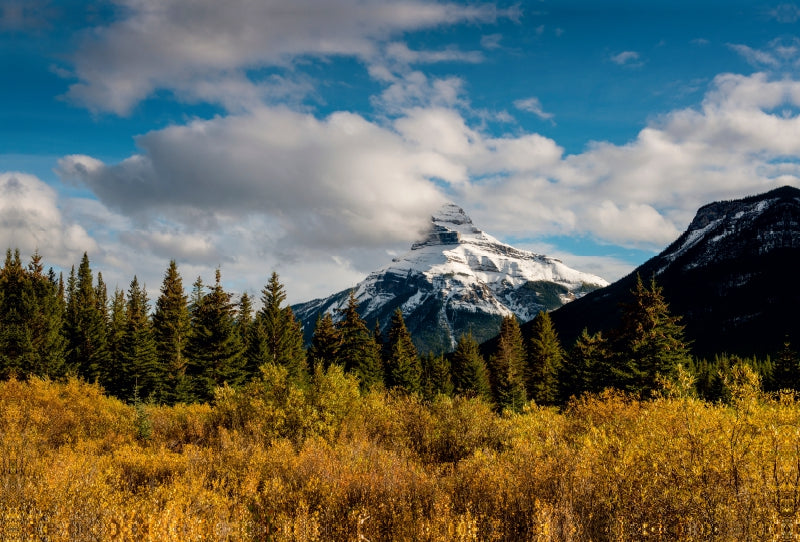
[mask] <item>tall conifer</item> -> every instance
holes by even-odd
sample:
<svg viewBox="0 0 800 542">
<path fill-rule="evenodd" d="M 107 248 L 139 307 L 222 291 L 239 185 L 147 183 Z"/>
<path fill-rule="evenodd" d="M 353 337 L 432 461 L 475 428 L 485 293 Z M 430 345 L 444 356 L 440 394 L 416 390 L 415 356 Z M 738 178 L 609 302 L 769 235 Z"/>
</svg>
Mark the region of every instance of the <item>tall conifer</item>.
<svg viewBox="0 0 800 542">
<path fill-rule="evenodd" d="M 79 376 L 93 382 L 99 380 L 106 369 L 108 358 L 106 331 L 106 316 L 101 310 L 87 253 L 84 254 L 76 276 L 73 269 L 70 275 L 65 326 L 68 347 L 67 359 L 70 366 L 75 368 Z"/>
<path fill-rule="evenodd" d="M 153 334 L 152 324 L 149 318 L 149 302 L 145 288 L 139 285 L 137 277 L 135 275 L 128 289 L 126 319 L 126 330 L 123 338 L 122 351 L 123 372 L 126 376 L 125 386 L 122 391 L 123 395 L 126 399 L 133 400 L 134 396 L 161 401 L 164 395 L 164 375 L 157 357 L 155 340 Z"/>
<path fill-rule="evenodd" d="M 153 328 L 158 360 L 164 375 L 164 399 L 167 403 L 188 402 L 192 399 L 189 383 L 186 375 L 187 365 L 187 357 L 186 353 L 191 329 L 187 296 L 175 260 L 171 260 L 164 276 L 159 297 L 156 302 L 153 318 Z"/>
<path fill-rule="evenodd" d="M 559 379 L 562 375 L 562 367 L 564 363 L 564 353 L 548 313 L 541 311 L 533 321 L 532 335 L 528 350 L 527 383 L 528 394 L 537 404 L 546 405 L 552 405 L 558 402 L 560 398 Z"/>
<path fill-rule="evenodd" d="M 484 360 L 480 353 L 478 344 L 470 331 L 460 337 L 451 359 L 451 371 L 454 393 L 460 395 L 470 397 L 478 397 L 488 402 L 492 400 L 488 371 Z"/>
<path fill-rule="evenodd" d="M 394 313 L 389 327 L 386 345 L 388 353 L 385 369 L 387 385 L 392 388 L 397 388 L 409 393 L 420 393 L 422 389 L 422 369 L 420 360 L 410 334 L 407 329 L 401 311 L 398 307 Z"/>
<path fill-rule="evenodd" d="M 500 409 L 508 408 L 515 411 L 520 411 L 526 402 L 525 375 L 525 350 L 519 324 L 514 315 L 502 318 L 497 350 L 490 358 L 490 376 L 494 401 Z"/>
<path fill-rule="evenodd" d="M 325 313 L 322 317 L 318 317 L 315 328 L 309 353 L 309 358 L 312 366 L 321 365 L 325 370 L 332 364 L 338 362 L 338 353 L 341 346 L 341 335 L 329 313 Z"/>
<path fill-rule="evenodd" d="M 359 378 L 361 390 L 367 390 L 383 382 L 383 369 L 381 361 L 380 351 L 373 336 L 358 312 L 358 302 L 353 291 L 350 291 L 347 307 L 341 311 L 343 317 L 337 325 L 342 337 L 342 342 L 338 352 L 339 364 Z"/>
</svg>

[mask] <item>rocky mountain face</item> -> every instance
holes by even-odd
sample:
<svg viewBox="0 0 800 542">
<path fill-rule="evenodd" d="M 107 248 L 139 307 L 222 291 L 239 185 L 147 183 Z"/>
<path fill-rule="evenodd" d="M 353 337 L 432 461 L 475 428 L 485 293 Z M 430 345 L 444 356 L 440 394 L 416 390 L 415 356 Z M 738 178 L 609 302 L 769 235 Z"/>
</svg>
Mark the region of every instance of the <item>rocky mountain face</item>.
<svg viewBox="0 0 800 542">
<path fill-rule="evenodd" d="M 611 330 L 619 320 L 619 304 L 627 299 L 637 273 L 647 280 L 654 276 L 673 312 L 683 316 L 687 338 L 693 341 L 693 350 L 696 355 L 709 356 L 719 353 L 746 355 L 763 355 L 777 352 L 787 337 L 796 347 L 800 346 L 800 291 L 795 285 L 800 267 L 800 190 L 786 186 L 760 195 L 737 200 L 712 203 L 701 207 L 686 231 L 660 254 L 645 263 L 628 276 L 610 285 L 552 313 L 553 321 L 565 345 L 570 345 L 585 326 L 590 332 Z"/>
<path fill-rule="evenodd" d="M 430 228 L 424 238 L 413 244 L 410 251 L 370 275 L 355 287 L 355 295 L 359 302 L 361 316 L 373 327 L 377 321 L 384 329 L 397 307 L 402 310 L 408 328 L 421 352 L 447 352 L 453 348 L 461 334 L 471 330 L 477 340 L 482 341 L 497 334 L 502 316 L 514 314 L 522 321 L 530 320 L 541 310 L 551 310 L 608 284 L 602 278 L 572 269 L 556 259 L 515 248 L 501 242 L 477 228 L 461 208 L 447 203 L 432 217 Z M 293 306 L 293 310 L 304 326 L 307 340 L 311 337 L 318 316 L 327 312 L 338 318 L 337 310 L 345 308 L 349 295 L 349 289 L 328 297 Z"/>
</svg>

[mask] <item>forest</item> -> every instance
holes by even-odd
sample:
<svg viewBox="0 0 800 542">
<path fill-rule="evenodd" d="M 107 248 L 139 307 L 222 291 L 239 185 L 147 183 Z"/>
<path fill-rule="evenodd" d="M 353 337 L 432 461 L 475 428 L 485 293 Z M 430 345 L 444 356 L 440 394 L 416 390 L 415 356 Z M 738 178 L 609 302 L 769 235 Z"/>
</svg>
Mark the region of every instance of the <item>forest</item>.
<svg viewBox="0 0 800 542">
<path fill-rule="evenodd" d="M 310 346 L 305 345 L 277 274 L 270 275 L 258 301 L 225 291 L 219 270 L 212 285 L 197 278 L 187 296 L 175 261 L 169 263 L 155 303 L 134 276 L 127 291 L 108 292 L 101 273 L 93 274 L 87 254 L 66 278 L 45 267 L 38 253 L 24 265 L 18 251 L 8 250 L 0 280 L 0 539 L 19 540 L 482 540 L 786 540 L 797 536 L 800 504 L 800 409 L 797 404 L 798 360 L 790 344 L 768 359 L 741 359 L 721 353 L 712 360 L 694 359 L 678 316 L 672 315 L 655 281 L 637 280 L 618 328 L 607 336 L 584 332 L 573 345 L 563 348 L 546 312 L 536 316 L 531 337 L 524 339 L 514 317 L 504 319 L 494 349 L 486 357 L 470 334 L 460 337 L 454 353 L 416 352 L 400 312 L 395 313 L 385 337 L 360 318 L 355 297 L 340 315 L 320 315 Z"/>
</svg>

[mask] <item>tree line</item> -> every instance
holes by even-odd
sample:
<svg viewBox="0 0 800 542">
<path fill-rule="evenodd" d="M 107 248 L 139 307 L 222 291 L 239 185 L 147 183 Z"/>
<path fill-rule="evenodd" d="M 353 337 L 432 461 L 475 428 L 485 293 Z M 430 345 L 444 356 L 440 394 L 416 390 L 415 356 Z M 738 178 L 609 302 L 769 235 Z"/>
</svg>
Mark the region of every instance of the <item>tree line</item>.
<svg viewBox="0 0 800 542">
<path fill-rule="evenodd" d="M 639 278 L 624 309 L 620 326 L 606 336 L 585 331 L 568 350 L 562 346 L 548 314 L 542 311 L 534 320 L 530 337 L 524 338 L 515 316 L 504 317 L 491 351 L 486 356 L 470 332 L 460 337 L 454 353 L 418 353 L 398 308 L 383 336 L 377 323 L 372 331 L 358 313 L 358 299 L 351 293 L 347 306 L 336 315 L 319 315 L 310 346 L 304 345 L 301 325 L 286 302 L 286 291 L 274 271 L 261 291 L 259 310 L 247 292 L 237 297 L 223 288 L 219 269 L 212 285 L 197 277 L 187 296 L 176 262 L 170 261 L 154 304 L 135 276 L 127 289 L 109 293 L 101 272 L 93 273 L 87 253 L 65 279 L 50 269 L 45 273 L 41 256 L 36 252 L 24 266 L 19 251 L 8 250 L 0 276 L 0 378 L 35 376 L 58 378 L 71 374 L 102 385 L 108 393 L 127 401 L 146 401 L 169 404 L 211 401 L 218 386 L 239 386 L 259 376 L 264 364 L 283 366 L 292 382 L 303 387 L 313 382 L 315 368 L 328 369 L 333 363 L 357 377 L 362 391 L 382 387 L 431 399 L 439 394 L 479 397 L 501 409 L 521 410 L 530 399 L 541 405 L 563 405 L 570 397 L 614 387 L 645 398 L 689 378 L 693 391 L 706 399 L 724 399 L 725 381 L 735 364 L 746 363 L 760 375 L 767 388 L 800 388 L 797 357 L 788 342 L 773 360 L 742 360 L 722 355 L 711 361 L 693 359 L 678 316 L 672 315 L 657 283 Z"/>
</svg>

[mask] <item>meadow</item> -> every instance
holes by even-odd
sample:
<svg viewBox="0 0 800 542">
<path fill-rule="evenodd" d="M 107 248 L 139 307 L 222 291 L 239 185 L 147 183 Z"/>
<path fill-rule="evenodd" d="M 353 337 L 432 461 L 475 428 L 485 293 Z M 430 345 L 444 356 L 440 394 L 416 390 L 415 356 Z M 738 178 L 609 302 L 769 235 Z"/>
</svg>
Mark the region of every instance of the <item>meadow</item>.
<svg viewBox="0 0 800 542">
<path fill-rule="evenodd" d="M 74 378 L 59 382 L 36 378 L 0 382 L 0 540 L 298 540 L 784 540 L 796 538 L 800 490 L 800 405 L 792 392 L 764 394 L 754 372 L 738 365 L 727 380 L 728 401 L 712 403 L 692 397 L 690 383 L 672 385 L 650 400 L 640 400 L 616 391 L 584 395 L 558 410 L 529 404 L 520 412 L 498 413 L 480 399 L 439 397 L 431 401 L 379 390 L 361 393 L 356 380 L 335 366 L 315 372 L 310 387 L 295 387 L 282 367 L 264 367 L 261 376 L 241 389 L 218 387 L 212 403 L 166 406 L 124 403 L 103 393 L 101 387 Z"/>
</svg>

